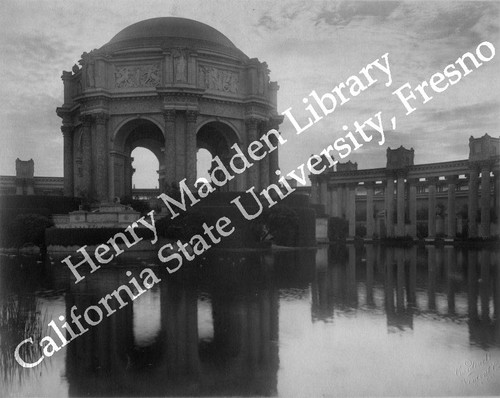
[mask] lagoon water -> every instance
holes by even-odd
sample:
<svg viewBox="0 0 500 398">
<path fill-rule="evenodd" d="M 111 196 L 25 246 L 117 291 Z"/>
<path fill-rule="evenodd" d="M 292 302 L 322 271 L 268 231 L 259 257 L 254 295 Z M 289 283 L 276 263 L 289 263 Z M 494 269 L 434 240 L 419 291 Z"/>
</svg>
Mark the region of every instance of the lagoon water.
<svg viewBox="0 0 500 398">
<path fill-rule="evenodd" d="M 155 260 L 124 259 L 104 267 L 76 285 L 70 272 L 57 259 L 1 255 L 0 261 L 0 397 L 43 396 L 49 397 L 92 396 L 272 396 L 289 397 L 411 395 L 500 395 L 500 290 L 499 250 L 485 248 L 422 247 L 400 248 L 369 245 L 357 246 L 322 246 L 318 250 L 298 251 L 213 252 L 199 263 L 169 276 Z M 17 344 L 31 336 L 56 335 L 46 324 L 62 315 L 69 317 L 69 309 L 75 304 L 80 312 L 131 279 L 124 274 L 128 269 L 138 278 L 142 267 L 151 267 L 163 281 L 32 369 L 24 369 L 15 361 L 13 353 Z M 33 346 L 23 355 L 34 362 L 40 355 L 40 350 Z"/>
</svg>

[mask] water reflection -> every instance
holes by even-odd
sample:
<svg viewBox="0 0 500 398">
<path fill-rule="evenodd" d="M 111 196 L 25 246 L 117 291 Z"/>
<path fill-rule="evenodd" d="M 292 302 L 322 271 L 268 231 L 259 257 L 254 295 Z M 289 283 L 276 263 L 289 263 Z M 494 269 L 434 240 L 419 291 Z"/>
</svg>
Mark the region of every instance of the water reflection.
<svg viewBox="0 0 500 398">
<path fill-rule="evenodd" d="M 278 293 L 273 284 L 273 257 L 252 256 L 244 259 L 239 255 L 215 258 L 220 265 L 215 267 L 208 264 L 195 275 L 162 276 L 163 281 L 150 294 L 159 294 L 159 325 L 153 318 L 150 327 L 159 327 L 158 332 L 150 333 L 149 345 L 142 339 L 134 338 L 134 312 L 144 311 L 141 298 L 105 320 L 90 332 L 76 339 L 68 346 L 67 361 L 67 376 L 70 383 L 70 395 L 166 396 L 191 395 L 275 395 L 278 364 Z M 66 303 L 67 310 L 74 306 L 85 308 L 95 303 L 117 286 L 127 282 L 125 274 L 107 270 L 103 275 L 85 279 L 86 285 L 70 287 Z M 213 338 L 198 339 L 198 305 L 201 300 L 209 301 L 212 317 Z"/>
<path fill-rule="evenodd" d="M 3 309 L 22 308 L 23 320 L 2 316 L 0 340 L 2 344 L 2 393 L 30 395 L 30 391 L 16 382 L 20 374 L 28 380 L 38 378 L 46 381 L 48 388 L 33 395 L 64 396 L 210 396 L 338 395 L 384 395 L 486 393 L 497 392 L 500 387 L 494 378 L 478 386 L 464 387 L 453 372 L 443 378 L 434 356 L 441 355 L 441 360 L 455 363 L 487 351 L 500 360 L 499 292 L 498 251 L 491 249 L 470 249 L 448 246 L 396 247 L 347 245 L 323 247 L 316 251 L 231 253 L 218 251 L 192 269 L 172 275 L 155 268 L 162 281 L 145 294 L 71 342 L 66 348 L 44 362 L 44 367 L 34 372 L 21 368 L 12 358 L 13 349 L 24 338 L 26 325 L 37 331 L 62 312 L 69 320 L 71 307 L 86 308 L 129 280 L 124 271 L 130 269 L 136 276 L 142 269 L 132 264 L 121 263 L 99 270 L 75 286 L 64 267 L 48 262 L 19 268 L 19 259 L 0 258 L 0 304 Z M 394 359 L 391 345 L 409 354 L 406 365 L 414 370 L 425 369 L 428 383 L 412 379 Z M 377 368 L 393 376 L 393 383 L 374 390 L 380 378 L 373 370 Z M 352 368 L 361 373 L 354 383 L 351 378 Z M 50 315 L 45 319 L 32 315 L 45 312 Z M 333 375 L 338 375 L 338 381 L 325 384 Z M 405 337 L 404 342 L 393 340 L 391 336 Z M 57 305 L 46 297 L 60 300 Z M 461 338 L 465 331 L 467 344 Z M 375 355 L 376 361 L 365 360 Z"/>
<path fill-rule="evenodd" d="M 413 328 L 413 320 L 415 316 L 428 316 L 458 321 L 468 321 L 471 343 L 484 347 L 499 344 L 500 340 L 498 316 L 500 305 L 498 286 L 500 282 L 500 272 L 496 266 L 498 261 L 498 251 L 490 249 L 462 249 L 451 246 L 439 247 L 432 246 L 420 247 L 415 246 L 407 248 L 366 245 L 357 249 L 352 245 L 319 249 L 317 256 L 316 271 L 312 286 L 312 313 L 313 321 L 332 322 L 336 310 L 345 313 L 353 312 L 361 306 L 363 310 L 375 311 L 383 308 L 386 318 L 389 333 L 393 327 L 402 331 Z"/>
</svg>

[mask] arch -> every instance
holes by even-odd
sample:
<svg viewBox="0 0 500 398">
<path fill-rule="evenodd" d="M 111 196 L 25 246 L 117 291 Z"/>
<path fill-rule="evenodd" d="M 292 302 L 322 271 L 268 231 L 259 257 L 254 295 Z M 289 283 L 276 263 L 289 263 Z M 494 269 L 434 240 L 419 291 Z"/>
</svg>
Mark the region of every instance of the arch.
<svg viewBox="0 0 500 398">
<path fill-rule="evenodd" d="M 212 156 L 214 158 L 218 157 L 223 164 L 227 165 L 233 152 L 231 148 L 234 144 L 239 144 L 240 141 L 236 132 L 229 124 L 217 120 L 215 121 L 209 121 L 200 126 L 197 132 L 196 137 L 197 149 L 206 149 Z M 236 180 L 232 180 L 228 184 L 221 188 L 224 191 L 233 191 L 237 190 L 238 184 L 241 185 L 240 177 Z M 215 167 L 214 163 L 212 168 L 209 172 Z"/>
<path fill-rule="evenodd" d="M 147 147 L 142 145 L 138 145 L 131 151 L 132 163 L 132 167 L 134 168 L 134 172 L 132 176 L 132 180 L 133 188 L 140 189 L 158 189 L 160 183 L 158 174 L 160 162 L 157 154 Z M 136 196 L 137 192 L 134 191 L 132 195 Z"/>
<path fill-rule="evenodd" d="M 146 116 L 136 117 L 138 116 L 132 116 L 120 122 L 116 127 L 113 132 L 112 137 L 113 146 L 122 139 L 124 134 L 126 135 L 128 129 L 133 127 L 135 123 L 136 124 L 140 124 L 142 122 L 149 122 L 155 125 L 161 132 L 164 138 L 165 134 L 163 126 L 156 120 L 152 117 Z"/>
<path fill-rule="evenodd" d="M 197 126 L 197 134 L 202 128 L 208 124 L 216 122 L 216 123 L 220 123 L 226 125 L 230 128 L 231 128 L 235 135 L 236 135 L 238 144 L 240 144 L 244 141 L 242 141 L 241 133 L 239 133 L 239 129 L 238 128 L 233 122 L 226 120 L 222 120 L 218 117 L 209 117 Z"/>
<path fill-rule="evenodd" d="M 158 160 L 159 170 L 154 170 L 159 172 L 159 176 L 158 186 L 160 186 L 164 171 L 165 158 L 162 151 L 165 146 L 165 140 L 163 131 L 156 121 L 146 118 L 140 118 L 134 117 L 122 122 L 115 131 L 112 144 L 113 158 L 112 169 L 113 167 L 113 185 L 115 196 L 120 197 L 128 197 L 132 196 L 132 179 L 134 171 L 132 164 L 133 159 L 131 155 L 132 151 L 139 147 L 150 150 Z"/>
<path fill-rule="evenodd" d="M 202 148 L 206 149 L 214 156 L 225 156 L 229 151 L 231 146 L 236 143 L 240 144 L 241 142 L 235 129 L 228 124 L 221 121 L 208 121 L 199 127 L 196 134 L 197 140 L 197 148 Z"/>
</svg>

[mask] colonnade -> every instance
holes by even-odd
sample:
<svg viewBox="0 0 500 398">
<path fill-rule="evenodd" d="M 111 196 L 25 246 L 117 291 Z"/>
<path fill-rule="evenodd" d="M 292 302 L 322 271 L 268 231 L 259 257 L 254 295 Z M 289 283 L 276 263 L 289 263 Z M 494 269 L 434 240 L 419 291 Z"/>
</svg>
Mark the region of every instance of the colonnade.
<svg viewBox="0 0 500 398">
<path fill-rule="evenodd" d="M 454 239 L 461 231 L 457 231 L 457 214 L 460 210 L 457 206 L 457 194 L 463 191 L 463 196 L 467 195 L 467 212 L 468 238 L 480 237 L 485 238 L 500 234 L 499 221 L 492 225 L 491 213 L 498 217 L 500 202 L 500 171 L 493 160 L 480 162 L 468 162 L 468 168 L 455 169 L 450 172 L 433 170 L 429 167 L 428 174 L 409 168 L 396 170 L 374 169 L 372 173 L 367 173 L 363 170 L 345 173 L 333 172 L 317 176 L 311 176 L 312 185 L 311 194 L 312 203 L 324 205 L 326 216 L 345 218 L 349 224 L 349 237 L 355 237 L 357 223 L 356 216 L 364 202 L 366 209 L 366 239 L 382 235 L 386 237 L 401 237 L 406 236 L 417 237 L 417 198 L 426 200 L 427 213 L 427 238 L 434 239 L 441 231 L 448 238 Z M 448 192 L 445 204 L 447 217 L 438 213 L 438 192 Z M 445 222 L 439 232 L 437 226 L 437 220 L 441 217 Z M 375 202 L 383 202 L 383 207 L 376 209 Z"/>
<path fill-rule="evenodd" d="M 118 124 L 105 112 L 83 115 L 77 125 L 67 118 L 63 120 L 62 130 L 64 141 L 64 196 L 88 196 L 102 202 L 118 196 L 130 195 L 132 188 L 131 182 L 134 171 L 128 145 L 144 144 L 127 141 L 128 135 L 121 138 L 113 137 L 112 126 Z M 197 178 L 197 152 L 199 145 L 197 134 L 210 122 L 204 124 L 204 119 L 200 120 L 200 112 L 196 109 L 171 109 L 162 110 L 163 124 L 160 129 L 149 120 L 130 120 L 139 126 L 143 126 L 147 130 L 157 129 L 157 134 L 154 139 L 146 135 L 142 141 L 149 140 L 148 146 L 157 155 L 160 165 L 159 176 L 161 189 L 165 190 L 177 184 L 185 178 L 187 186 L 192 188 Z M 245 173 L 235 175 L 223 189 L 231 191 L 243 191 L 253 186 L 258 190 L 268 187 L 270 183 L 277 183 L 278 177 L 275 173 L 279 168 L 278 148 L 266 154 L 266 145 L 260 151 L 253 146 L 253 152 L 262 159 L 256 161 L 248 156 L 247 146 L 258 140 L 271 129 L 277 129 L 281 122 L 280 118 L 262 119 L 248 116 L 241 124 L 239 134 L 226 124 L 222 128 L 228 130 L 215 134 L 204 134 L 213 157 L 217 156 L 231 174 L 230 160 L 237 153 L 230 147 L 237 143 L 252 165 Z M 236 159 L 234 166 L 242 169 L 244 165 L 242 159 Z M 276 137 L 270 135 L 269 139 L 272 145 L 279 147 Z M 81 128 L 81 136 L 75 135 Z M 75 146 L 75 139 L 80 139 Z"/>
</svg>

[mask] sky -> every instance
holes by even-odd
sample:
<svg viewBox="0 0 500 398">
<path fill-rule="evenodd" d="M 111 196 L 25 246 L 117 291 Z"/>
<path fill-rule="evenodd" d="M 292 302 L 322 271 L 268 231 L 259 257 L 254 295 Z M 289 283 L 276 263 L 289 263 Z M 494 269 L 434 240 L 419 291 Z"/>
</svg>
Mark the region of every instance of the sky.
<svg viewBox="0 0 500 398">
<path fill-rule="evenodd" d="M 386 142 L 379 146 L 374 138 L 345 159 L 357 162 L 360 169 L 385 166 L 387 147 L 414 147 L 416 164 L 468 158 L 468 140 L 470 136 L 500 136 L 499 54 L 441 93 L 433 93 L 433 99 L 425 104 L 420 100 L 412 102 L 418 108 L 408 116 L 402 103 L 391 93 L 407 82 L 414 87 L 455 61 L 466 52 L 474 53 L 481 42 L 488 41 L 500 52 L 500 2 L 436 1 L 432 2 L 324 1 L 232 1 L 226 0 L 182 1 L 39 1 L 3 0 L 0 5 L 0 175 L 15 175 L 15 158 L 35 160 L 35 176 L 63 176 L 63 144 L 60 120 L 54 111 L 63 100 L 62 70 L 70 70 L 84 52 L 101 47 L 122 29 L 140 20 L 163 16 L 185 17 L 208 24 L 220 31 L 248 56 L 268 63 L 272 81 L 279 81 L 278 113 L 290 108 L 300 124 L 306 124 L 308 113 L 302 100 L 314 90 L 321 96 L 360 71 L 364 67 L 387 53 L 393 81 L 388 88 L 383 72 L 376 73 L 377 82 L 299 135 L 287 118 L 279 130 L 287 141 L 280 154 L 280 168 L 286 173 L 346 134 L 342 126 L 352 127 L 355 120 L 361 123 L 381 111 L 386 128 L 391 126 L 390 119 L 396 117 L 396 128 L 386 133 Z M 148 159 L 144 158 L 144 167 L 137 163 L 139 186 L 153 186 L 155 173 L 147 169 Z"/>
</svg>

